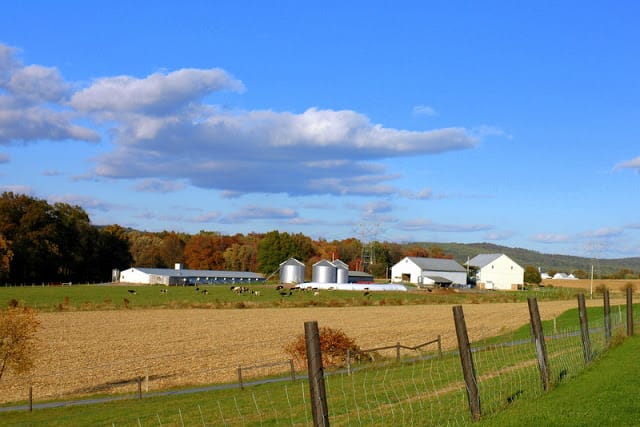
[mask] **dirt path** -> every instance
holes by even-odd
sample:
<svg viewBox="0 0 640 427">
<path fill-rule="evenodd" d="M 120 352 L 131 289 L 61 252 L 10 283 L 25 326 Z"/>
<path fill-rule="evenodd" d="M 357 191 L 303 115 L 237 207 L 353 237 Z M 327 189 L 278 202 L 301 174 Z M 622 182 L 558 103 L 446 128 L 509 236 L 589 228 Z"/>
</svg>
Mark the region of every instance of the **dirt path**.
<svg viewBox="0 0 640 427">
<path fill-rule="evenodd" d="M 7 374 L 0 382 L 0 395 L 3 402 L 25 399 L 29 383 L 33 385 L 35 399 L 52 398 L 89 393 L 134 390 L 136 377 L 149 377 L 150 382 L 144 384 L 145 389 L 156 390 L 167 386 L 236 380 L 237 366 L 249 366 L 289 360 L 282 348 L 296 336 L 304 332 L 304 321 L 317 320 L 319 325 L 341 329 L 363 348 L 400 343 L 411 346 L 423 343 L 441 335 L 444 349 L 455 347 L 455 332 L 451 305 L 429 305 L 425 306 L 378 306 L 372 307 L 215 310 L 194 309 L 182 310 L 146 310 L 89 312 L 43 313 L 39 315 L 42 325 L 38 335 L 40 349 L 35 370 L 26 378 L 16 378 Z M 511 330 L 530 321 L 526 302 L 505 304 L 464 304 L 464 311 L 471 342 Z M 577 305 L 575 301 L 540 302 L 540 311 L 543 319 L 550 319 Z"/>
</svg>

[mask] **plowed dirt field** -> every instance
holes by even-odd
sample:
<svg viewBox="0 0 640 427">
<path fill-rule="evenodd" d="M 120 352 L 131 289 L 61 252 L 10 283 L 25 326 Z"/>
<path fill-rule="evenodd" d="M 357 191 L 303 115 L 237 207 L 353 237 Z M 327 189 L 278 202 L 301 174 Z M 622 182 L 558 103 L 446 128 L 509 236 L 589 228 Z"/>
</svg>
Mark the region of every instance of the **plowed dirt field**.
<svg viewBox="0 0 640 427">
<path fill-rule="evenodd" d="M 45 313 L 38 314 L 42 324 L 37 336 L 39 349 L 35 368 L 27 377 L 16 377 L 9 373 L 5 374 L 0 382 L 0 401 L 5 402 L 25 400 L 31 383 L 35 400 L 59 398 L 98 393 L 132 392 L 137 389 L 137 378 L 142 377 L 143 391 L 151 391 L 179 385 L 237 381 L 237 368 L 283 362 L 270 370 L 286 372 L 288 356 L 282 348 L 297 335 L 304 333 L 304 321 L 317 320 L 319 325 L 341 329 L 363 349 L 400 343 L 410 346 L 418 345 L 442 335 L 444 349 L 454 348 L 456 339 L 451 305 L 413 305 L 330 308 L 242 309 L 216 310 L 195 309 L 135 310 Z M 464 312 L 471 341 L 499 334 L 516 328 L 529 322 L 527 303 L 464 305 Z M 576 301 L 540 302 L 540 311 L 543 319 L 550 319 L 577 305 Z M 258 369 L 244 371 L 247 377 L 266 373 Z"/>
</svg>

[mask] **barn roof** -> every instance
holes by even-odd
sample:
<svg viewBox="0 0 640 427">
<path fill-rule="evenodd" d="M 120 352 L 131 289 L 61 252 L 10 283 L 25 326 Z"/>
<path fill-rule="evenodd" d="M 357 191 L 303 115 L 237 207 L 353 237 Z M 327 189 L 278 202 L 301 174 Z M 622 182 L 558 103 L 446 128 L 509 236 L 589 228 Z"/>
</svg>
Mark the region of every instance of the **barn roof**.
<svg viewBox="0 0 640 427">
<path fill-rule="evenodd" d="M 146 274 L 153 275 L 173 277 L 207 277 L 230 278 L 242 278 L 263 279 L 264 277 L 262 274 L 250 272 L 232 271 L 208 270 L 179 269 L 159 268 L 140 268 L 134 267 L 133 269 L 137 270 Z"/>
<path fill-rule="evenodd" d="M 482 268 L 504 255 L 505 254 L 497 253 L 495 254 L 480 254 L 468 261 L 468 265 Z"/>
<path fill-rule="evenodd" d="M 408 259 L 415 263 L 419 267 L 423 270 L 436 271 L 461 272 L 466 272 L 466 269 L 453 259 L 432 258 L 418 257 L 408 257 Z"/>
</svg>

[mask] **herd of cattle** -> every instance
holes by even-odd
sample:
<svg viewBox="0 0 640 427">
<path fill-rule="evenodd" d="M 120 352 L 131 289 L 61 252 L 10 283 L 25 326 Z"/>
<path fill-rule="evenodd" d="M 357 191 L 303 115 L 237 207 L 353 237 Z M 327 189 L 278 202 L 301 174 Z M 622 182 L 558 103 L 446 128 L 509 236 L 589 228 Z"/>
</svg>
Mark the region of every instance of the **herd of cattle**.
<svg viewBox="0 0 640 427">
<path fill-rule="evenodd" d="M 295 292 L 312 292 L 316 295 L 320 295 L 317 288 L 302 288 L 295 286 L 286 288 L 282 285 L 278 285 L 275 289 L 282 296 L 291 296 Z M 255 290 L 245 286 L 231 286 L 230 289 L 233 292 L 237 294 L 250 294 L 256 296 L 261 296 L 261 290 Z M 195 291 L 206 295 L 209 293 L 207 289 L 195 287 Z M 160 290 L 160 294 L 168 294 L 168 289 L 164 288 Z M 129 289 L 127 293 L 133 294 L 137 294 L 137 291 L 134 289 Z"/>
</svg>

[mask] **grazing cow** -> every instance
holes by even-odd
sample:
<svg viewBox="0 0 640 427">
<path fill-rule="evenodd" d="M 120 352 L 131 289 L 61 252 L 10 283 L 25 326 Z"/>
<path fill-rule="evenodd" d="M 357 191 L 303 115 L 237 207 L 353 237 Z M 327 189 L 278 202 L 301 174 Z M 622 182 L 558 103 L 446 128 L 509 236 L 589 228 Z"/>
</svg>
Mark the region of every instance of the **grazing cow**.
<svg viewBox="0 0 640 427">
<path fill-rule="evenodd" d="M 277 285 L 276 288 L 276 290 L 280 290 L 284 288 L 284 286 L 282 285 Z"/>
<path fill-rule="evenodd" d="M 207 289 L 203 289 L 202 291 L 201 289 L 201 293 L 206 295 L 208 294 L 208 290 Z"/>
<path fill-rule="evenodd" d="M 319 296 L 320 294 L 320 292 L 318 291 L 316 291 L 312 294 L 315 296 Z"/>
<path fill-rule="evenodd" d="M 256 296 L 260 296 L 261 294 L 261 292 L 256 290 L 254 290 L 253 289 L 252 294 Z"/>
<path fill-rule="evenodd" d="M 369 291 L 365 291 L 364 294 L 365 297 L 369 297 L 370 296 L 370 292 Z"/>
<path fill-rule="evenodd" d="M 137 293 L 136 290 L 130 289 L 129 288 L 128 293 L 132 294 L 136 294 Z"/>
<path fill-rule="evenodd" d="M 161 289 L 160 292 L 162 294 L 167 294 L 168 290 L 166 289 Z"/>
</svg>

